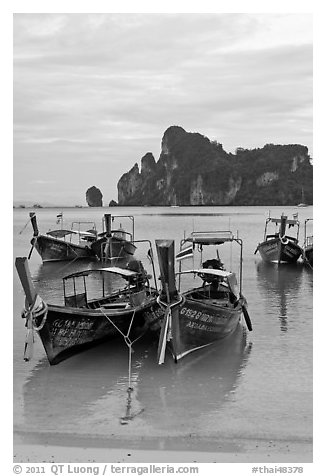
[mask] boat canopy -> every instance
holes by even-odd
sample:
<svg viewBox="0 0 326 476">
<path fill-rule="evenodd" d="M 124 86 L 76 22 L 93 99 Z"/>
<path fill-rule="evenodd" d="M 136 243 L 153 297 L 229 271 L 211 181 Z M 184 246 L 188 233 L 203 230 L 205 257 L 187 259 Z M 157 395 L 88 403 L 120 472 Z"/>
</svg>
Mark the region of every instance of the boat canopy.
<svg viewBox="0 0 326 476">
<path fill-rule="evenodd" d="M 53 236 L 51 237 L 58 238 L 62 238 L 68 235 L 74 234 L 75 233 L 71 230 L 60 229 L 56 230 L 52 230 L 47 232 L 46 235 Z"/>
<path fill-rule="evenodd" d="M 96 236 L 96 230 L 92 231 L 81 231 L 71 230 L 72 233 L 75 234 L 82 236 L 87 236 L 94 237 L 95 234 Z"/>
<path fill-rule="evenodd" d="M 289 225 L 299 225 L 299 221 L 296 219 L 288 219 L 285 217 L 282 218 L 286 218 L 286 224 Z M 276 224 L 280 224 L 282 220 L 281 218 L 269 218 L 266 220 Z"/>
<path fill-rule="evenodd" d="M 231 231 L 227 230 L 228 231 L 214 231 L 192 232 L 190 236 L 184 239 L 184 242 L 190 242 L 195 244 L 208 245 L 217 245 L 222 244 L 226 242 L 230 242 L 234 240 L 234 236 Z"/>
<path fill-rule="evenodd" d="M 59 229 L 57 230 L 52 230 L 47 232 L 46 235 L 51 236 L 55 238 L 63 238 L 68 235 L 72 235 L 87 236 L 94 237 L 94 233 L 87 231 L 81 231 L 71 230 Z"/>
<path fill-rule="evenodd" d="M 133 277 L 137 276 L 139 273 L 127 269 L 116 267 L 104 267 L 102 268 L 90 269 L 74 273 L 64 277 L 63 279 L 65 280 L 71 278 L 83 276 L 87 276 L 92 273 L 95 272 L 106 272 L 116 274 L 121 276 L 127 279 Z"/>
<path fill-rule="evenodd" d="M 186 274 L 190 273 L 199 274 L 204 274 L 214 276 L 218 276 L 228 278 L 232 273 L 224 270 L 208 268 L 201 268 L 199 269 L 187 270 L 175 273 L 178 274 Z"/>
</svg>

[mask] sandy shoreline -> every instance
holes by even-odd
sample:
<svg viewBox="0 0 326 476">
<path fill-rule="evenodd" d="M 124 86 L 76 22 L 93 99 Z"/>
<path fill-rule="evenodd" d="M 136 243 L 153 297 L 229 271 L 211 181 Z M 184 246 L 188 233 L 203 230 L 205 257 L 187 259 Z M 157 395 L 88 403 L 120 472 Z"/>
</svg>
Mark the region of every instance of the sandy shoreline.
<svg viewBox="0 0 326 476">
<path fill-rule="evenodd" d="M 232 438 L 220 440 L 197 438 L 190 442 L 189 439 L 178 439 L 170 438 L 147 440 L 137 439 L 129 442 L 115 439 L 103 440 L 88 438 L 49 436 L 42 438 L 42 444 L 35 435 L 27 440 L 26 435 L 16 435 L 14 439 L 13 456 L 14 463 L 40 462 L 91 463 L 104 463 L 108 462 L 117 463 L 189 463 L 193 462 L 206 463 L 312 463 L 312 440 L 271 440 L 244 438 L 238 439 Z"/>
</svg>

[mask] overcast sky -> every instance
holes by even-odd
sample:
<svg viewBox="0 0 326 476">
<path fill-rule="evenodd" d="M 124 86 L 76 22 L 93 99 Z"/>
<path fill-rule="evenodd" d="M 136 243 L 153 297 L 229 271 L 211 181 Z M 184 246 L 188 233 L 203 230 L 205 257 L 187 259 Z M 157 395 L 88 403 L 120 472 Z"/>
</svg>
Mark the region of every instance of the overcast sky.
<svg viewBox="0 0 326 476">
<path fill-rule="evenodd" d="M 117 180 L 149 151 L 158 160 L 164 131 L 171 125 L 178 125 L 191 132 L 198 132 L 221 143 L 227 152 L 234 152 L 237 147 L 254 148 L 269 143 L 281 144 L 298 143 L 307 146 L 312 157 L 312 14 L 307 14 L 89 14 L 14 14 L 14 200 L 20 203 L 85 204 L 85 191 L 94 184 L 102 191 L 105 205 L 117 197 Z"/>
</svg>

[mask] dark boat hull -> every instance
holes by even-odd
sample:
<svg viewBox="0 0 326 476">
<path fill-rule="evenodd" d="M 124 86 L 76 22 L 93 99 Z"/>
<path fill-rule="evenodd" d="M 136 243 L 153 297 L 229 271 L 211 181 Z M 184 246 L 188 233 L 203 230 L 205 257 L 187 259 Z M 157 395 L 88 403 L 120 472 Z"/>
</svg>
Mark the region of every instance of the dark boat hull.
<svg viewBox="0 0 326 476">
<path fill-rule="evenodd" d="M 303 259 L 305 263 L 306 264 L 312 267 L 313 267 L 313 246 L 307 246 L 303 251 Z"/>
<path fill-rule="evenodd" d="M 136 250 L 136 246 L 130 241 L 125 240 L 115 237 L 109 238 L 102 238 L 98 240 L 92 244 L 92 249 L 95 255 L 101 259 L 109 260 L 110 259 L 124 259 L 129 258 L 133 256 Z"/>
<path fill-rule="evenodd" d="M 87 258 L 90 259 L 96 257 L 94 252 L 89 246 L 85 245 L 80 245 L 69 242 L 44 235 L 40 235 L 35 238 L 35 248 L 41 257 L 43 262 L 56 261 L 69 261 L 77 259 L 83 259 Z"/>
<path fill-rule="evenodd" d="M 131 333 L 135 336 L 144 332 L 144 321 L 143 312 L 153 304 L 153 300 L 135 310 L 132 308 L 120 310 L 110 311 L 103 309 L 103 314 L 99 309 L 93 310 L 85 308 L 67 308 L 60 306 L 48 305 L 48 311 L 44 322 L 42 322 L 43 316 L 39 316 L 35 321 L 37 331 L 40 337 L 49 361 L 52 366 L 64 360 L 101 342 L 112 339 L 118 336 L 123 339 L 122 334 L 127 335 L 131 323 L 132 321 Z M 108 315 L 108 319 L 104 314 Z"/>
<path fill-rule="evenodd" d="M 257 248 L 263 260 L 266 262 L 277 264 L 283 264 L 296 263 L 298 259 L 302 253 L 301 247 L 293 240 L 286 239 L 282 241 L 280 238 L 273 238 L 263 242 L 259 244 Z"/>
<path fill-rule="evenodd" d="M 179 315 L 174 318 L 172 313 L 172 339 L 169 344 L 170 349 L 176 362 L 186 355 L 194 351 L 207 346 L 233 333 L 241 319 L 241 307 L 235 308 L 209 305 L 194 301 L 186 298 L 185 303 L 176 311 Z"/>
<path fill-rule="evenodd" d="M 234 307 L 225 303 L 210 305 L 206 303 L 185 298 L 181 304 L 172 311 L 171 320 L 171 338 L 167 343 L 168 347 L 172 354 L 176 362 L 188 354 L 218 341 L 233 333 L 237 327 L 241 319 L 242 309 L 240 305 Z M 165 312 L 162 308 L 154 308 L 149 312 L 145 312 L 144 316 L 151 330 L 160 333 L 163 324 Z"/>
</svg>

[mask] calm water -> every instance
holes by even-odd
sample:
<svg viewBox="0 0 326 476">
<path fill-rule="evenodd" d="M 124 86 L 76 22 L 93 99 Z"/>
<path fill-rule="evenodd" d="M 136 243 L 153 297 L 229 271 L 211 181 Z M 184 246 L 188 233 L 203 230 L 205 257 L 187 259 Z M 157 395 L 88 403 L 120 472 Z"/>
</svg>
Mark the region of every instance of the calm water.
<svg viewBox="0 0 326 476">
<path fill-rule="evenodd" d="M 169 355 L 163 367 L 156 364 L 156 345 L 148 339 L 137 343 L 132 359 L 132 384 L 134 389 L 129 408 L 127 404 L 128 370 L 128 353 L 126 345 L 121 341 L 102 345 L 74 357 L 54 367 L 49 366 L 42 346 L 37 335 L 32 362 L 23 362 L 25 328 L 20 313 L 24 303 L 24 296 L 17 275 L 14 271 L 14 423 L 16 435 L 24 442 L 68 441 L 87 435 L 102 441 L 113 438 L 121 442 L 133 438 L 134 443 L 147 438 L 155 448 L 167 448 L 169 438 L 178 437 L 187 447 L 191 447 L 191 437 L 230 438 L 247 438 L 256 440 L 293 439 L 308 442 L 312 437 L 312 315 L 313 273 L 300 265 L 280 268 L 264 265 L 258 255 L 254 255 L 257 243 L 262 240 L 267 209 L 263 207 L 152 208 L 111 209 L 113 214 L 131 214 L 135 216 L 135 235 L 139 239 L 175 238 L 177 248 L 184 231 L 226 229 L 237 231 L 244 242 L 243 293 L 247 298 L 254 332 L 249 333 L 242 327 L 232 336 L 223 342 L 189 356 L 175 366 Z M 42 297 L 52 302 L 59 302 L 62 290 L 61 277 L 83 267 L 93 265 L 80 262 L 72 266 L 66 263 L 42 265 L 40 257 L 35 250 L 30 261 L 31 272 Z M 28 255 L 32 231 L 30 224 L 19 234 L 27 221 L 29 209 L 14 209 L 14 257 Z M 64 209 L 64 220 L 69 227 L 72 221 L 85 220 L 95 221 L 99 230 L 104 209 L 71 209 Z M 39 228 L 42 233 L 55 226 L 55 218 L 60 209 L 42 209 L 37 211 Z M 274 207 L 270 210 L 273 216 L 280 216 L 283 211 L 289 215 L 298 212 L 302 225 L 305 218 L 312 217 L 312 207 L 302 209 Z M 221 253 L 224 263 L 237 271 L 237 247 L 226 247 Z M 149 270 L 145 255 L 149 247 L 139 246 L 138 255 Z M 133 417 L 127 425 L 122 425 L 119 419 L 127 414 Z M 303 242 L 303 225 L 299 240 Z"/>
</svg>

